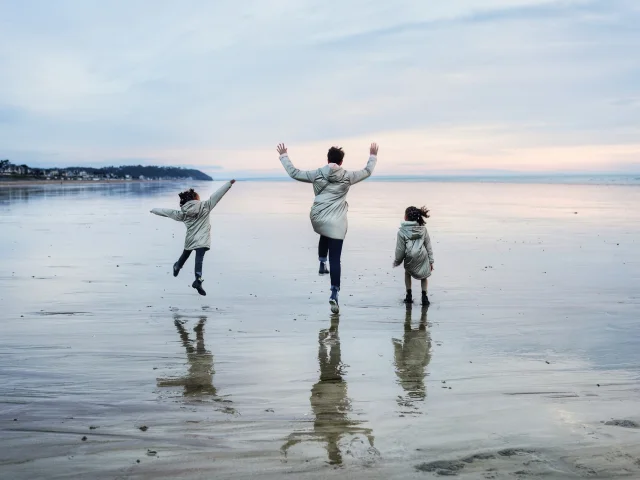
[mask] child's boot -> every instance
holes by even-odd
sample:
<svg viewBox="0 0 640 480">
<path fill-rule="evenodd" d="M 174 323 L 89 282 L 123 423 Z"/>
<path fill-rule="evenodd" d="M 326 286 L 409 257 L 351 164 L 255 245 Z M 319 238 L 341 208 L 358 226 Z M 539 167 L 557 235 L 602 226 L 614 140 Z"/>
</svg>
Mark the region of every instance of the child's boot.
<svg viewBox="0 0 640 480">
<path fill-rule="evenodd" d="M 331 307 L 331 311 L 336 314 L 339 313 L 339 309 L 338 296 L 339 288 L 332 285 L 331 290 L 332 291 L 329 302 Z"/>
<path fill-rule="evenodd" d="M 430 305 L 430 302 L 427 295 L 427 291 L 423 290 L 422 293 L 422 304 L 423 306 L 427 306 Z"/>
<path fill-rule="evenodd" d="M 404 300 L 404 303 L 407 304 L 411 304 L 413 303 L 412 294 L 412 290 L 408 289 L 410 290 L 407 290 L 406 296 Z"/>
<path fill-rule="evenodd" d="M 175 262 L 173 266 L 173 276 L 176 277 L 177 277 L 181 269 L 179 262 Z"/>
<path fill-rule="evenodd" d="M 321 275 L 325 274 L 329 274 L 330 272 L 326 266 L 326 261 L 320 261 L 319 274 Z"/>
<path fill-rule="evenodd" d="M 197 290 L 200 295 L 205 296 L 206 296 L 206 292 L 202 287 L 203 280 L 202 277 L 196 277 L 195 281 L 193 282 L 192 287 Z"/>
</svg>

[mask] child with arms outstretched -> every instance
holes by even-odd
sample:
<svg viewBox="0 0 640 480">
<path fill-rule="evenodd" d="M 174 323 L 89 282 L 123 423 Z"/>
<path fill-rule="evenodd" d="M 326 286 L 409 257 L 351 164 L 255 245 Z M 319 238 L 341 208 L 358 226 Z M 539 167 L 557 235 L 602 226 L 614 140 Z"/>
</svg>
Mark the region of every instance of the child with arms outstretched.
<svg viewBox="0 0 640 480">
<path fill-rule="evenodd" d="M 428 211 L 425 207 L 419 208 L 410 205 L 405 211 L 405 218 L 398 232 L 394 264 L 394 268 L 404 262 L 405 274 L 405 282 L 407 293 L 404 302 L 408 304 L 413 303 L 411 282 L 413 278 L 421 280 L 422 294 L 422 305 L 430 305 L 427 293 L 428 278 L 433 270 L 434 260 L 430 238 L 425 225 L 425 219 L 429 217 Z"/>
<path fill-rule="evenodd" d="M 173 274 L 176 278 L 180 271 L 191 254 L 195 250 L 196 254 L 195 267 L 195 280 L 191 286 L 201 295 L 207 295 L 202 286 L 203 281 L 202 274 L 202 266 L 204 255 L 210 248 L 211 240 L 211 226 L 209 216 L 212 210 L 236 181 L 232 180 L 219 189 L 207 200 L 201 202 L 198 193 L 191 189 L 179 194 L 181 210 L 156 208 L 151 210 L 151 213 L 185 223 L 187 229 L 183 253 L 173 267 Z"/>
</svg>

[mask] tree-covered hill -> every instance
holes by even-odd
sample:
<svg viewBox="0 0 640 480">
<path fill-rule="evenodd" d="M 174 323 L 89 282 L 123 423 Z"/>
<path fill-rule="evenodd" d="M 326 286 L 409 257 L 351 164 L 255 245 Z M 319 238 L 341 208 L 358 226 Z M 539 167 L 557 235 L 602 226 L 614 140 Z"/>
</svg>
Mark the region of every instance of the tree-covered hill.
<svg viewBox="0 0 640 480">
<path fill-rule="evenodd" d="M 163 180 L 173 180 L 188 179 L 204 181 L 212 181 L 212 178 L 199 170 L 167 166 L 144 166 L 140 165 L 130 166 L 112 166 L 100 168 L 82 167 L 50 168 L 46 169 L 30 167 L 26 165 L 16 165 L 5 159 L 0 161 L 0 179 L 36 179 L 40 178 L 51 179 L 124 179 Z"/>
</svg>

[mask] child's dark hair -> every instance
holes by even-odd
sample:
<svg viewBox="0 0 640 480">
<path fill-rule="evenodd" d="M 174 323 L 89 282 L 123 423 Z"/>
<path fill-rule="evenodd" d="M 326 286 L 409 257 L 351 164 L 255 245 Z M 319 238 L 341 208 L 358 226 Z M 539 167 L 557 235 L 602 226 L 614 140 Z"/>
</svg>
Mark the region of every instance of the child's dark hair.
<svg viewBox="0 0 640 480">
<path fill-rule="evenodd" d="M 405 211 L 405 215 L 408 221 L 415 221 L 421 226 L 425 225 L 425 219 L 430 217 L 429 210 L 425 207 L 418 208 L 414 206 L 409 206 Z"/>
<path fill-rule="evenodd" d="M 193 190 L 195 189 L 189 189 L 189 190 L 179 193 L 180 202 L 180 206 L 182 206 L 186 203 L 193 200 L 196 200 L 197 196 L 197 193 Z"/>
</svg>

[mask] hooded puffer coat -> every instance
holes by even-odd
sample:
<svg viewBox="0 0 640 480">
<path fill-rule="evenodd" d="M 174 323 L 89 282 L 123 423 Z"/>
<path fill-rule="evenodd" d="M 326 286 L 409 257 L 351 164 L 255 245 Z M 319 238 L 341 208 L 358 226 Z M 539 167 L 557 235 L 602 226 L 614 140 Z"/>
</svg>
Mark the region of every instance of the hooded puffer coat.
<svg viewBox="0 0 640 480">
<path fill-rule="evenodd" d="M 404 260 L 404 268 L 414 279 L 423 279 L 428 278 L 431 274 L 431 269 L 430 264 L 434 263 L 434 260 L 430 238 L 425 226 L 420 226 L 416 221 L 403 221 L 398 232 L 394 265 L 400 265 Z"/>
<path fill-rule="evenodd" d="M 195 200 L 187 202 L 178 210 L 157 208 L 151 210 L 151 213 L 173 219 L 177 221 L 184 222 L 187 228 L 184 247 L 185 250 L 194 250 L 200 248 L 205 248 L 209 249 L 211 244 L 211 228 L 209 216 L 212 210 L 232 186 L 231 181 L 227 183 L 210 196 L 212 197 L 205 201 L 197 201 Z"/>
<path fill-rule="evenodd" d="M 365 168 L 359 171 L 349 172 L 336 164 L 329 164 L 316 170 L 302 171 L 294 167 L 286 153 L 280 156 L 280 161 L 291 178 L 303 182 L 313 184 L 315 199 L 310 214 L 311 222 L 315 232 L 328 238 L 344 240 L 348 229 L 348 221 L 347 217 L 348 207 L 346 196 L 351 186 L 368 178 L 374 171 L 377 161 L 377 156 L 371 154 Z"/>
</svg>

